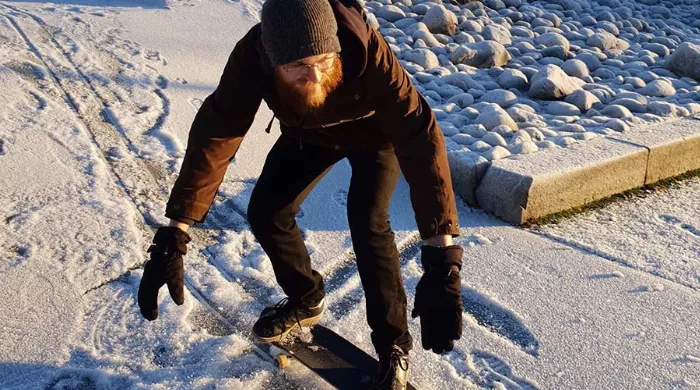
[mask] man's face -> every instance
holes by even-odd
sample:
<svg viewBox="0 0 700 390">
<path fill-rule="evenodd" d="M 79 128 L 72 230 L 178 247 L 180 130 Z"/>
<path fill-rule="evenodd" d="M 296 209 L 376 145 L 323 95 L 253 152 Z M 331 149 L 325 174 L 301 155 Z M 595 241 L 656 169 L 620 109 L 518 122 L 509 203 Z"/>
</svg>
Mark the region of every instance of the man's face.
<svg viewBox="0 0 700 390">
<path fill-rule="evenodd" d="M 340 57 L 335 53 L 325 54 L 307 57 L 275 68 L 275 75 L 277 91 L 283 101 L 291 106 L 298 112 L 304 114 L 310 114 L 324 105 L 327 95 L 335 89 L 342 81 L 342 65 Z"/>
</svg>

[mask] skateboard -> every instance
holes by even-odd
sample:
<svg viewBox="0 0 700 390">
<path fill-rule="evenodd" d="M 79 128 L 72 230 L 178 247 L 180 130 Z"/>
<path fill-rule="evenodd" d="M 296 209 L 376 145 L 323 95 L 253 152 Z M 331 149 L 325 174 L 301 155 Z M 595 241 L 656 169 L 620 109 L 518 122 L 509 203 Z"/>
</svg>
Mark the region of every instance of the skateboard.
<svg viewBox="0 0 700 390">
<path fill-rule="evenodd" d="M 309 329 L 296 329 L 279 342 L 267 343 L 258 341 L 257 346 L 262 351 L 281 369 L 287 368 L 294 359 L 307 367 L 337 389 L 363 389 L 369 387 L 378 367 L 378 362 L 373 357 L 330 329 L 321 325 L 316 325 Z M 414 386 L 408 384 L 407 389 L 414 390 Z"/>
</svg>

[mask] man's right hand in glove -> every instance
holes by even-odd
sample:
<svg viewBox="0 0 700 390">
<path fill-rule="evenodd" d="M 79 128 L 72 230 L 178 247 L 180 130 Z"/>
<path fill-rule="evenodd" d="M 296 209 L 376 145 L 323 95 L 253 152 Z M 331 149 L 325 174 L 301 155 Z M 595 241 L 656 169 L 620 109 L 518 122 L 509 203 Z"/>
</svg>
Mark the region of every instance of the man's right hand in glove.
<svg viewBox="0 0 700 390">
<path fill-rule="evenodd" d="M 138 303 L 142 316 L 151 322 L 158 317 L 158 305 L 157 301 L 159 289 L 166 284 L 173 300 L 177 305 L 182 305 L 184 301 L 184 278 L 183 257 L 187 252 L 187 245 L 191 240 L 190 236 L 183 230 L 175 226 L 159 227 L 154 238 L 153 243 L 148 250 L 151 259 L 146 263 L 143 275 L 138 289 Z"/>
</svg>

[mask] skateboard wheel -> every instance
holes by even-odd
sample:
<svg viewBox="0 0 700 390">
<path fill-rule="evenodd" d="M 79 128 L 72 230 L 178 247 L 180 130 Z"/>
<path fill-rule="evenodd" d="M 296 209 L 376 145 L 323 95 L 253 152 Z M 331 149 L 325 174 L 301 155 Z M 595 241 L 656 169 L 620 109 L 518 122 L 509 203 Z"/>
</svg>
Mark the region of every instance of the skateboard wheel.
<svg viewBox="0 0 700 390">
<path fill-rule="evenodd" d="M 289 360 L 287 356 L 285 355 L 280 354 L 280 355 L 275 356 L 276 366 L 277 364 L 278 368 L 283 369 L 289 366 Z"/>
</svg>

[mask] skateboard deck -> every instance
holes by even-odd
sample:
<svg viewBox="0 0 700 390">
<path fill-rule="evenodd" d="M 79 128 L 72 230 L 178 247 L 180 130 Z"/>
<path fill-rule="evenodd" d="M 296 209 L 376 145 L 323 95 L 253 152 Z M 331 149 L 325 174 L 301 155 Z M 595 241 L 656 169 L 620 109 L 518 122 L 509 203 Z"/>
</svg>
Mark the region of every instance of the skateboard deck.
<svg viewBox="0 0 700 390">
<path fill-rule="evenodd" d="M 378 362 L 373 357 L 333 331 L 321 325 L 316 325 L 310 329 L 296 330 L 279 342 L 269 343 L 260 342 L 259 347 L 274 360 L 280 368 L 284 369 L 288 364 L 290 359 L 299 361 L 330 384 L 338 389 L 363 389 L 369 387 L 378 367 Z M 416 389 L 409 383 L 407 389 L 412 390 Z"/>
</svg>

